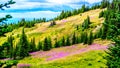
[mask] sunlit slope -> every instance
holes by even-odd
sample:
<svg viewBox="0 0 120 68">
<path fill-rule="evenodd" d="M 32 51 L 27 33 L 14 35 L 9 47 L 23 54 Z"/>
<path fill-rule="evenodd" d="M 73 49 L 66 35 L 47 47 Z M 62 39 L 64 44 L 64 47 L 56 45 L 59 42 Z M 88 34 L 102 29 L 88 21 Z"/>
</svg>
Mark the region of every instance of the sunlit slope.
<svg viewBox="0 0 120 68">
<path fill-rule="evenodd" d="M 31 56 L 25 58 L 21 60 L 20 60 L 18 65 L 21 64 L 29 64 L 33 67 L 31 68 L 49 68 L 47 67 L 52 68 L 103 68 L 107 67 L 106 64 L 106 60 L 103 58 L 107 55 L 104 50 L 106 50 L 108 46 L 104 45 L 96 44 L 95 43 L 89 46 L 81 44 L 74 45 L 65 47 L 55 48 L 49 51 L 40 51 L 31 53 L 30 52 Z"/>
<path fill-rule="evenodd" d="M 104 20 L 103 18 L 99 18 L 99 13 L 103 10 L 105 9 L 97 9 L 95 10 L 91 10 L 87 12 L 79 14 L 79 15 L 72 16 L 65 19 L 56 21 L 57 25 L 53 26 L 54 27 L 49 27 L 50 23 L 51 22 L 44 23 L 40 23 L 35 25 L 34 27 L 30 28 L 25 28 L 25 31 L 29 40 L 34 37 L 36 41 L 36 44 L 39 40 L 43 40 L 44 38 L 49 36 L 53 38 L 51 39 L 54 40 L 55 38 L 59 38 L 58 39 L 64 36 L 69 35 L 75 31 L 76 30 L 76 26 L 82 24 L 83 22 L 87 17 L 88 16 L 90 17 L 90 21 L 93 23 L 89 26 L 95 31 L 97 30 L 98 26 L 102 25 L 101 24 Z M 16 29 L 11 32 L 7 33 L 6 36 L 6 37 L 0 37 L 0 42 L 1 40 L 0 44 L 4 43 L 7 39 L 7 36 L 11 35 L 11 34 L 15 37 L 15 41 L 18 41 L 18 37 L 20 36 L 22 30 L 22 26 L 21 28 Z"/>
</svg>

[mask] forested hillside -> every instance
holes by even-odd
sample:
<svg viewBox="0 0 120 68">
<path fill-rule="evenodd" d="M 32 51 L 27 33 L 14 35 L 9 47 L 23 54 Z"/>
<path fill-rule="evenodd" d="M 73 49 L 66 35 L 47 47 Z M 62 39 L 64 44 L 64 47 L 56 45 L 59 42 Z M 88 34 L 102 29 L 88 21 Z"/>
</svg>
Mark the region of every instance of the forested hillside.
<svg viewBox="0 0 120 68">
<path fill-rule="evenodd" d="M 5 18 L 1 18 L 0 21 L 2 23 L 0 26 L 0 60 L 0 66 L 3 68 L 7 68 L 14 67 L 21 68 L 25 67 L 48 68 L 48 67 L 53 68 L 57 68 L 61 67 L 66 68 L 70 67 L 71 68 L 77 68 L 81 67 L 90 68 L 99 68 L 103 67 L 114 68 L 118 68 L 120 67 L 119 54 L 119 47 L 120 41 L 119 36 L 120 32 L 119 21 L 120 4 L 120 0 L 114 0 L 111 2 L 107 1 L 109 0 L 104 0 L 100 3 L 102 4 L 95 5 L 91 7 L 84 5 L 79 9 L 77 9 L 70 11 L 65 11 L 63 10 L 60 15 L 59 15 L 53 19 L 47 21 L 45 18 L 37 19 L 35 19 L 31 21 L 27 21 L 23 19 L 16 24 L 6 24 L 5 21 L 6 20 L 13 17 L 7 14 Z M 9 8 L 9 5 L 16 3 L 11 0 L 7 3 L 3 4 L 0 5 L 1 10 L 4 10 L 4 7 Z"/>
</svg>

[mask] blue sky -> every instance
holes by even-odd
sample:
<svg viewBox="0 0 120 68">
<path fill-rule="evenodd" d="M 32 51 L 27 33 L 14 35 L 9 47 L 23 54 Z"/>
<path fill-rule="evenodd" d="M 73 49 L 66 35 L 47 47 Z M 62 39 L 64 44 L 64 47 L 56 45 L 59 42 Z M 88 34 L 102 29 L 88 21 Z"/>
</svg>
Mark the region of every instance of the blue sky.
<svg viewBox="0 0 120 68">
<path fill-rule="evenodd" d="M 42 17 L 40 18 L 46 17 L 48 19 L 53 18 L 58 15 L 59 15 L 62 10 L 70 10 L 80 8 L 84 3 L 85 1 L 85 4 L 90 5 L 94 4 L 92 3 L 97 3 L 101 1 L 102 0 L 14 0 L 16 3 L 13 5 L 11 5 L 11 8 L 4 10 L 6 11 L 1 11 L 0 9 L 0 14 L 1 12 L 0 17 L 1 17 L 7 14 L 11 14 L 13 17 L 14 18 L 38 18 Z M 3 3 L 9 1 L 7 0 L 0 0 L 0 3 Z"/>
</svg>

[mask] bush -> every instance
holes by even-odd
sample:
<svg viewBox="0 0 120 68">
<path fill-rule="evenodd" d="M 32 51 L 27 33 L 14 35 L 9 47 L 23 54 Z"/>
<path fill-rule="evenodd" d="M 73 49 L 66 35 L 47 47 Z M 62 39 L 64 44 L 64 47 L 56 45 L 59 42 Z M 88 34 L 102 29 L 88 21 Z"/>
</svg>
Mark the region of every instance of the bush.
<svg viewBox="0 0 120 68">
<path fill-rule="evenodd" d="M 18 60 L 7 60 L 9 61 L 0 62 L 0 66 L 3 68 L 10 68 L 14 65 L 17 65 L 18 64 Z"/>
</svg>

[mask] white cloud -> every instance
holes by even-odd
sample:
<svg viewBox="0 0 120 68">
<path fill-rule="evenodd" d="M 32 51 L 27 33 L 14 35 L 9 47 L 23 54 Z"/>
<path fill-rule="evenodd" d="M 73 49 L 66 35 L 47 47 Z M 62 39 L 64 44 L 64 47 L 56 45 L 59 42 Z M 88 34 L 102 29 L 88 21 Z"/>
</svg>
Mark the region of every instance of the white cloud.
<svg viewBox="0 0 120 68">
<path fill-rule="evenodd" d="M 60 12 L 46 11 L 34 11 L 36 12 L 32 12 L 18 13 L 10 13 L 13 17 L 14 18 L 43 18 L 43 17 L 51 19 L 49 18 L 53 18 L 59 14 L 60 14 Z M 1 13 L 1 16 L 4 16 L 8 13 Z"/>
<path fill-rule="evenodd" d="M 62 4 L 75 3 L 81 1 L 79 0 L 46 0 L 47 2 L 52 3 L 58 4 Z"/>
<path fill-rule="evenodd" d="M 46 0 L 47 2 L 59 4 L 66 4 L 71 3 L 84 2 L 85 1 L 90 3 L 94 3 L 102 1 L 103 0 Z"/>
<path fill-rule="evenodd" d="M 9 9 L 26 9 L 33 8 L 40 5 L 40 3 L 38 2 L 33 2 L 35 3 L 29 2 L 18 2 L 15 4 L 10 6 L 12 7 Z"/>
<path fill-rule="evenodd" d="M 90 3 L 94 3 L 102 1 L 103 0 L 84 0 Z"/>
</svg>

